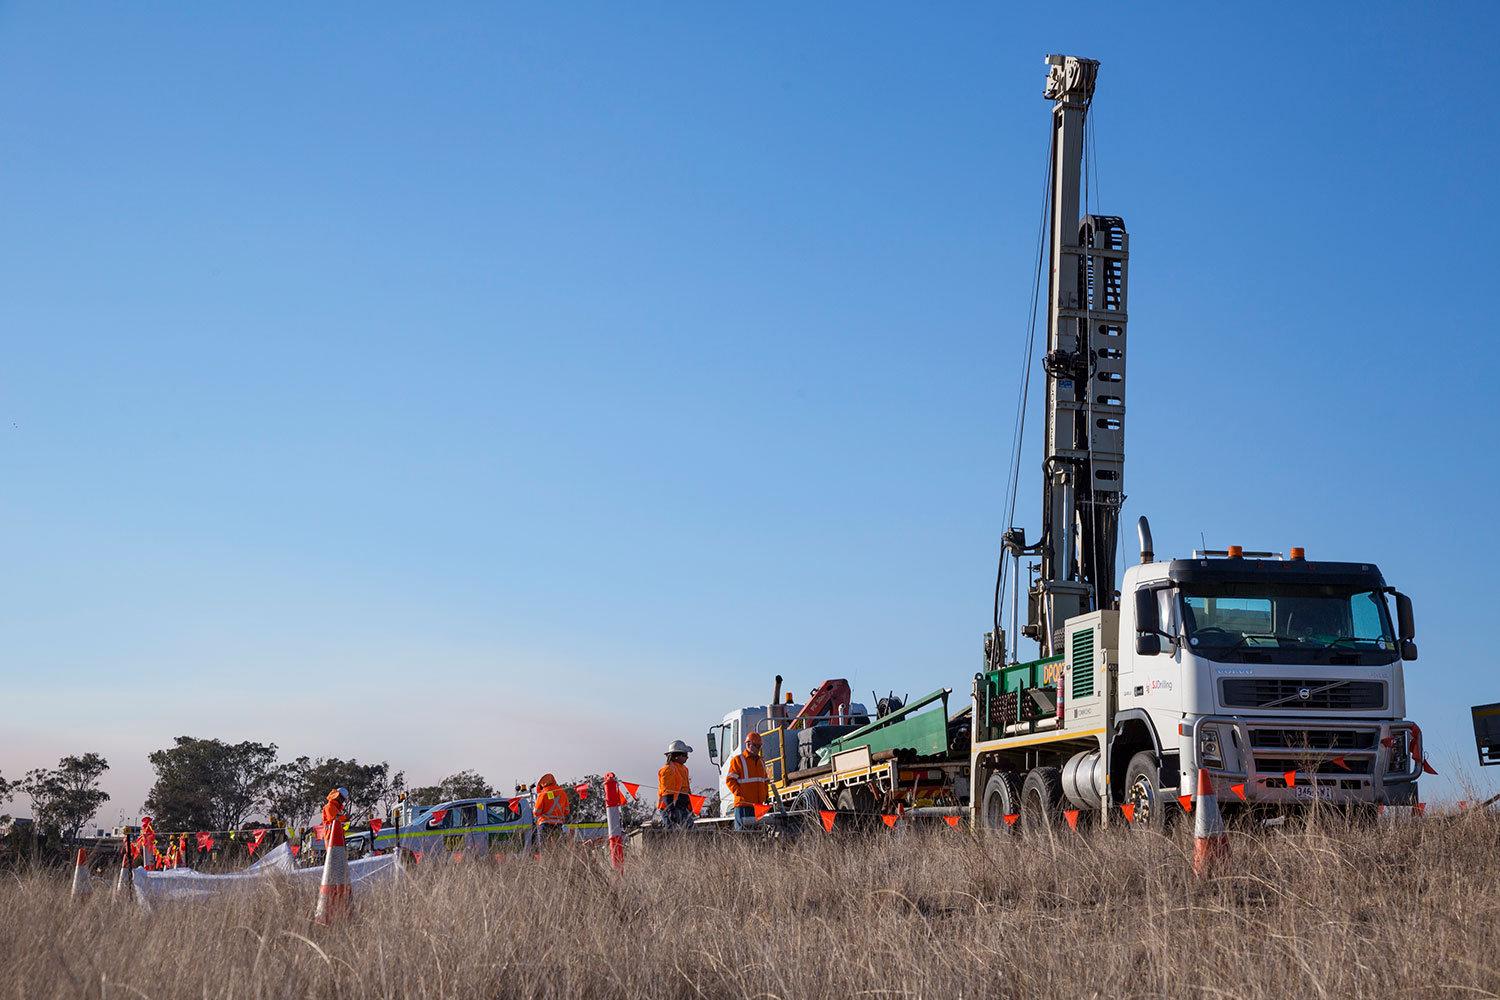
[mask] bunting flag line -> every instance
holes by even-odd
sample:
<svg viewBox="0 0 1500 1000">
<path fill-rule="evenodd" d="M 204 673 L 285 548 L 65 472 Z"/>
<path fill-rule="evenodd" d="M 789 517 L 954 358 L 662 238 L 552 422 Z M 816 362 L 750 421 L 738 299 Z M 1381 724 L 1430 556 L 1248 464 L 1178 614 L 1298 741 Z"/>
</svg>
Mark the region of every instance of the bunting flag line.
<svg viewBox="0 0 1500 1000">
<path fill-rule="evenodd" d="M 1126 803 L 1121 806 L 1121 810 L 1126 820 L 1133 825 L 1134 819 L 1135 803 Z"/>
<path fill-rule="evenodd" d="M 836 812 L 820 810 L 820 815 L 825 831 L 831 833 L 837 815 Z"/>
<path fill-rule="evenodd" d="M 1020 817 L 1019 814 L 1006 814 L 1002 817 L 1007 825 L 1008 826 L 1013 826 Z"/>
<path fill-rule="evenodd" d="M 208 851 L 212 849 L 214 840 L 210 833 L 197 833 L 196 836 L 197 847 L 199 851 Z"/>
<path fill-rule="evenodd" d="M 618 783 L 623 786 L 633 799 L 637 799 L 640 784 L 622 781 Z"/>
<path fill-rule="evenodd" d="M 1247 801 L 1244 789 L 1244 783 L 1239 783 L 1230 786 L 1232 791 L 1243 801 Z"/>
<path fill-rule="evenodd" d="M 1283 777 L 1288 788 L 1295 787 L 1296 779 L 1296 770 L 1290 770 L 1283 773 Z"/>
<path fill-rule="evenodd" d="M 957 828 L 961 817 L 957 816 L 944 816 L 943 819 L 950 827 Z"/>
<path fill-rule="evenodd" d="M 883 814 L 881 818 L 884 823 L 887 827 L 893 828 L 898 818 L 895 814 Z"/>
<path fill-rule="evenodd" d="M 253 854 L 263 841 L 268 831 L 268 828 L 261 828 L 254 831 L 253 839 L 247 846 L 249 853 Z"/>
<path fill-rule="evenodd" d="M 1079 818 L 1079 810 L 1065 810 L 1064 815 L 1071 829 L 1076 831 Z"/>
<path fill-rule="evenodd" d="M 765 816 L 772 808 L 769 804 L 757 804 L 752 806 L 755 818 L 759 819 Z"/>
<path fill-rule="evenodd" d="M 1191 812 L 1192 808 L 1192 795 L 1180 795 L 1176 797 L 1184 811 Z"/>
</svg>

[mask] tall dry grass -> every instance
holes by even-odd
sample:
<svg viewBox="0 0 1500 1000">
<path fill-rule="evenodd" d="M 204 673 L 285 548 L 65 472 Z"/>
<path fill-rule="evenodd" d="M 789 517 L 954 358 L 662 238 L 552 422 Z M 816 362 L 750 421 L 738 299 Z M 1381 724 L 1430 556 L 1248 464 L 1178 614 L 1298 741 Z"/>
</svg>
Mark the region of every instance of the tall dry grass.
<svg viewBox="0 0 1500 1000">
<path fill-rule="evenodd" d="M 1165 837 L 1112 830 L 1039 841 L 972 837 L 945 827 L 901 837 L 813 838 L 783 845 L 686 836 L 670 848 L 631 858 L 624 875 L 614 876 L 597 852 L 479 867 L 422 867 L 400 883 L 361 893 L 353 922 L 329 929 L 312 926 L 313 896 L 276 884 L 253 896 L 139 911 L 98 893 L 86 906 L 71 906 L 62 874 L 6 876 L 0 887 L 0 980 L 6 997 L 214 998 L 559 997 L 787 998 L 828 997 L 1468 997 L 1500 994 L 1500 821 L 1479 814 L 1362 828 L 1294 823 L 1283 829 L 1235 832 L 1230 864 L 1208 882 L 1190 874 L 1191 839 L 1181 827 Z"/>
</svg>

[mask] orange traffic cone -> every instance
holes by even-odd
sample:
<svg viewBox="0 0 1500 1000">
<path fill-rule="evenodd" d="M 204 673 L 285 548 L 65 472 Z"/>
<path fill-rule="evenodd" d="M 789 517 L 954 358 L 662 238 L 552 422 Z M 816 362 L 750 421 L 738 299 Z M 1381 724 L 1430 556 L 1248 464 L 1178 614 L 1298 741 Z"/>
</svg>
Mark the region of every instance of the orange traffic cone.
<svg viewBox="0 0 1500 1000">
<path fill-rule="evenodd" d="M 1211 873 L 1212 869 L 1228 858 L 1230 853 L 1229 840 L 1219 811 L 1210 776 L 1206 770 L 1200 768 L 1198 772 L 1197 802 L 1195 812 L 1194 872 L 1202 877 Z"/>
<path fill-rule="evenodd" d="M 133 894 L 133 870 L 129 847 L 127 843 L 115 884 L 115 894 L 116 898 L 126 895 Z"/>
<path fill-rule="evenodd" d="M 351 913 L 352 891 L 347 856 L 347 849 L 341 837 L 328 836 L 328 840 L 338 839 L 339 843 L 327 845 L 324 864 L 323 876 L 315 918 L 316 924 L 325 925 L 348 918 Z"/>
<path fill-rule="evenodd" d="M 77 855 L 75 869 L 73 876 L 71 891 L 72 898 L 78 902 L 84 902 L 92 891 L 91 879 L 86 864 L 86 850 L 79 848 Z"/>
</svg>

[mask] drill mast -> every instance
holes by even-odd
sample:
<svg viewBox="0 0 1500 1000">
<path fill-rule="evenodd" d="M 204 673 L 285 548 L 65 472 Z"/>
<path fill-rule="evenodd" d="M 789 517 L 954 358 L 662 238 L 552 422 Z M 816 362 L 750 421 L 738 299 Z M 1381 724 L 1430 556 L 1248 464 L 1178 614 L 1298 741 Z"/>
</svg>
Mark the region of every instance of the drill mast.
<svg viewBox="0 0 1500 1000">
<path fill-rule="evenodd" d="M 1089 59 L 1051 55 L 1045 97 L 1054 102 L 1050 192 L 1048 343 L 1042 365 L 1046 376 L 1042 535 L 1035 546 L 1012 550 L 1040 555 L 1039 577 L 1029 590 L 1026 635 L 1037 640 L 1045 657 L 1061 652 L 1064 621 L 1081 613 L 1117 607 L 1115 572 L 1119 516 L 1122 503 L 1128 236 L 1120 218 L 1080 214 L 1080 184 L 1084 155 L 1085 127 L 1099 63 Z"/>
</svg>

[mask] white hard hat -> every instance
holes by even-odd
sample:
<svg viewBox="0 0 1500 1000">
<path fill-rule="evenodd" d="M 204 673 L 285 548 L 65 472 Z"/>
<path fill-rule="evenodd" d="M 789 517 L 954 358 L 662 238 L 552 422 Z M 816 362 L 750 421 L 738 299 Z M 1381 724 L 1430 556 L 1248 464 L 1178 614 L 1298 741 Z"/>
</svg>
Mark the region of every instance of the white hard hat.
<svg viewBox="0 0 1500 1000">
<path fill-rule="evenodd" d="M 667 748 L 665 752 L 668 755 L 679 753 L 688 754 L 694 750 L 684 742 L 680 740 L 674 740 Z"/>
<path fill-rule="evenodd" d="M 350 798 L 350 794 L 347 788 L 341 786 L 337 789 L 343 799 L 347 800 Z"/>
</svg>

